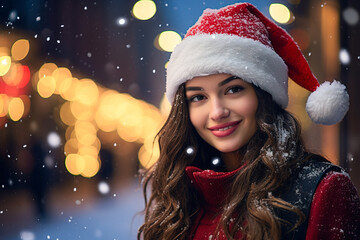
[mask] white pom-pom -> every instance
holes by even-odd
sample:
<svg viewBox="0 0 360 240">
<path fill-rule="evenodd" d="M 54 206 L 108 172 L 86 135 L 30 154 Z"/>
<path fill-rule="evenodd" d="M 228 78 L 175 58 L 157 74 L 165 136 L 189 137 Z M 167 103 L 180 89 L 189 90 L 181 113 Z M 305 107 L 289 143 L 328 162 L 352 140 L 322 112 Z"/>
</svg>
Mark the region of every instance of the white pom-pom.
<svg viewBox="0 0 360 240">
<path fill-rule="evenodd" d="M 306 104 L 306 110 L 312 121 L 318 124 L 330 125 L 335 124 L 341 121 L 347 112 L 349 108 L 349 96 L 344 85 L 337 81 L 333 81 L 332 83 L 329 82 L 325 82 L 318 87 L 314 92 L 310 94 Z"/>
</svg>

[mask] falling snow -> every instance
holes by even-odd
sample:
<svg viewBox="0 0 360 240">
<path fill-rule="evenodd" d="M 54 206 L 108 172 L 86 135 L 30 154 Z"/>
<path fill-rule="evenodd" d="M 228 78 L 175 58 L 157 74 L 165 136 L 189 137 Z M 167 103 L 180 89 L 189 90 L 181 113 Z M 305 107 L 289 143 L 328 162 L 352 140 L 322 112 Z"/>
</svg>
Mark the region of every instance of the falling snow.
<svg viewBox="0 0 360 240">
<path fill-rule="evenodd" d="M 109 193 L 110 189 L 109 185 L 105 182 L 100 182 L 98 186 L 98 189 L 101 194 L 105 194 L 104 195 Z"/>
<path fill-rule="evenodd" d="M 340 62 L 344 65 L 348 65 L 350 62 L 351 61 L 349 52 L 345 49 L 341 49 L 339 53 L 339 58 Z"/>
<path fill-rule="evenodd" d="M 219 158 L 215 158 L 212 160 L 212 164 L 216 166 L 217 165 L 220 163 L 220 159 Z"/>
<path fill-rule="evenodd" d="M 346 23 L 350 25 L 355 26 L 359 21 L 359 14 L 357 10 L 355 8 L 349 7 L 350 8 L 346 8 L 343 12 L 342 15 Z"/>
<path fill-rule="evenodd" d="M 33 232 L 27 231 L 22 231 L 21 230 L 20 235 L 21 240 L 35 240 L 35 234 Z"/>
<path fill-rule="evenodd" d="M 186 150 L 186 153 L 190 155 L 194 153 L 194 149 L 192 147 L 188 147 Z"/>
<path fill-rule="evenodd" d="M 61 142 L 60 135 L 55 132 L 50 132 L 47 138 L 47 141 L 48 143 L 51 147 L 56 148 L 60 146 Z"/>
</svg>

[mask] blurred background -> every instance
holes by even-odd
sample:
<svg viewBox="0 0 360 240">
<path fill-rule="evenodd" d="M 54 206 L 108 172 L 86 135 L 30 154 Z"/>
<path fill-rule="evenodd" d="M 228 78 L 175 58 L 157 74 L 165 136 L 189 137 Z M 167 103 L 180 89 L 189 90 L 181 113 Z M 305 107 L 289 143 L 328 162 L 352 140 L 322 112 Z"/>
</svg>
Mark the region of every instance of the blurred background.
<svg viewBox="0 0 360 240">
<path fill-rule="evenodd" d="M 137 0 L 78 0 L 12 0 L 1 1 L 0 8 L 0 239 L 71 239 L 135 239 L 137 229 L 142 221 L 142 216 L 137 213 L 144 207 L 137 170 L 145 168 L 156 160 L 159 152 L 153 142 L 154 137 L 166 118 L 170 105 L 164 98 L 166 64 L 175 45 L 180 42 L 189 27 L 194 24 L 205 8 L 218 8 L 238 2 L 227 0 L 167 0 L 161 1 Z M 294 113 L 302 124 L 305 141 L 309 149 L 324 155 L 333 162 L 347 169 L 356 187 L 360 188 L 360 115 L 359 107 L 360 101 L 360 46 L 359 1 L 309 0 L 250 1 L 265 14 L 287 30 L 296 40 L 320 82 L 338 80 L 347 86 L 350 97 L 350 110 L 342 122 L 333 126 L 314 125 L 305 113 L 305 102 L 310 93 L 289 81 L 290 99 L 288 110 Z"/>
</svg>

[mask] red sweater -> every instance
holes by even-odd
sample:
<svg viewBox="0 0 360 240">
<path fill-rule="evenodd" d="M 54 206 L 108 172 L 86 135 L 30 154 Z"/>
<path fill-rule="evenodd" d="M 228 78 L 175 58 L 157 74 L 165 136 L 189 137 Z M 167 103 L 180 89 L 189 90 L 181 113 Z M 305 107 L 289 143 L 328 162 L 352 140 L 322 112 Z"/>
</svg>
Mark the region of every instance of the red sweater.
<svg viewBox="0 0 360 240">
<path fill-rule="evenodd" d="M 329 239 L 333 240 L 346 239 L 360 239 L 360 201 L 356 190 L 349 177 L 345 173 L 329 172 L 320 182 L 315 192 L 311 206 L 309 217 L 309 222 L 306 235 L 306 240 L 319 239 Z M 204 201 L 201 209 L 195 218 L 190 233 L 190 239 L 197 240 L 204 240 L 217 239 L 213 235 L 220 218 L 219 214 L 224 198 L 228 192 L 228 187 L 231 182 L 232 176 L 242 169 L 240 168 L 231 172 L 217 172 L 210 170 L 204 170 L 194 167 L 187 167 L 186 172 L 192 183 Z M 240 233 L 235 237 L 238 239 L 243 239 Z M 219 239 L 226 239 L 225 235 L 221 234 Z"/>
</svg>

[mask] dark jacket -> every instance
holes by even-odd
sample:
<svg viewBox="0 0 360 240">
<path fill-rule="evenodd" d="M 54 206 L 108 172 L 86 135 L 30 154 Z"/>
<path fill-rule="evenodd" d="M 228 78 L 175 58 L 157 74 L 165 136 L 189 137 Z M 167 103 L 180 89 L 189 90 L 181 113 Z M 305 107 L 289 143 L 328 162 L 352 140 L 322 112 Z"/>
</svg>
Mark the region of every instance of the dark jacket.
<svg viewBox="0 0 360 240">
<path fill-rule="evenodd" d="M 345 172 L 338 170 L 333 164 L 334 168 L 316 168 L 310 166 L 314 171 L 308 172 L 310 177 L 316 172 L 321 174 L 314 188 L 315 193 L 311 193 L 312 202 L 310 199 L 308 208 L 309 212 L 304 214 L 307 217 L 304 237 L 296 237 L 287 235 L 282 239 L 334 239 L 360 239 L 360 202 L 358 194 L 348 175 Z M 221 239 L 227 239 L 220 231 L 220 236 L 215 237 L 214 233 L 220 218 L 219 214 L 233 177 L 243 167 L 231 172 L 217 172 L 210 170 L 204 170 L 194 167 L 187 167 L 186 172 L 193 185 L 201 196 L 202 202 L 201 209 L 194 218 L 190 233 L 190 239 L 198 240 Z M 237 233 L 236 239 L 242 239 L 241 233 Z M 306 185 L 308 180 L 299 178 Z M 299 192 L 295 186 L 295 195 Z M 301 170 L 298 176 L 303 176 Z M 302 196 L 295 196 L 296 199 Z"/>
</svg>

